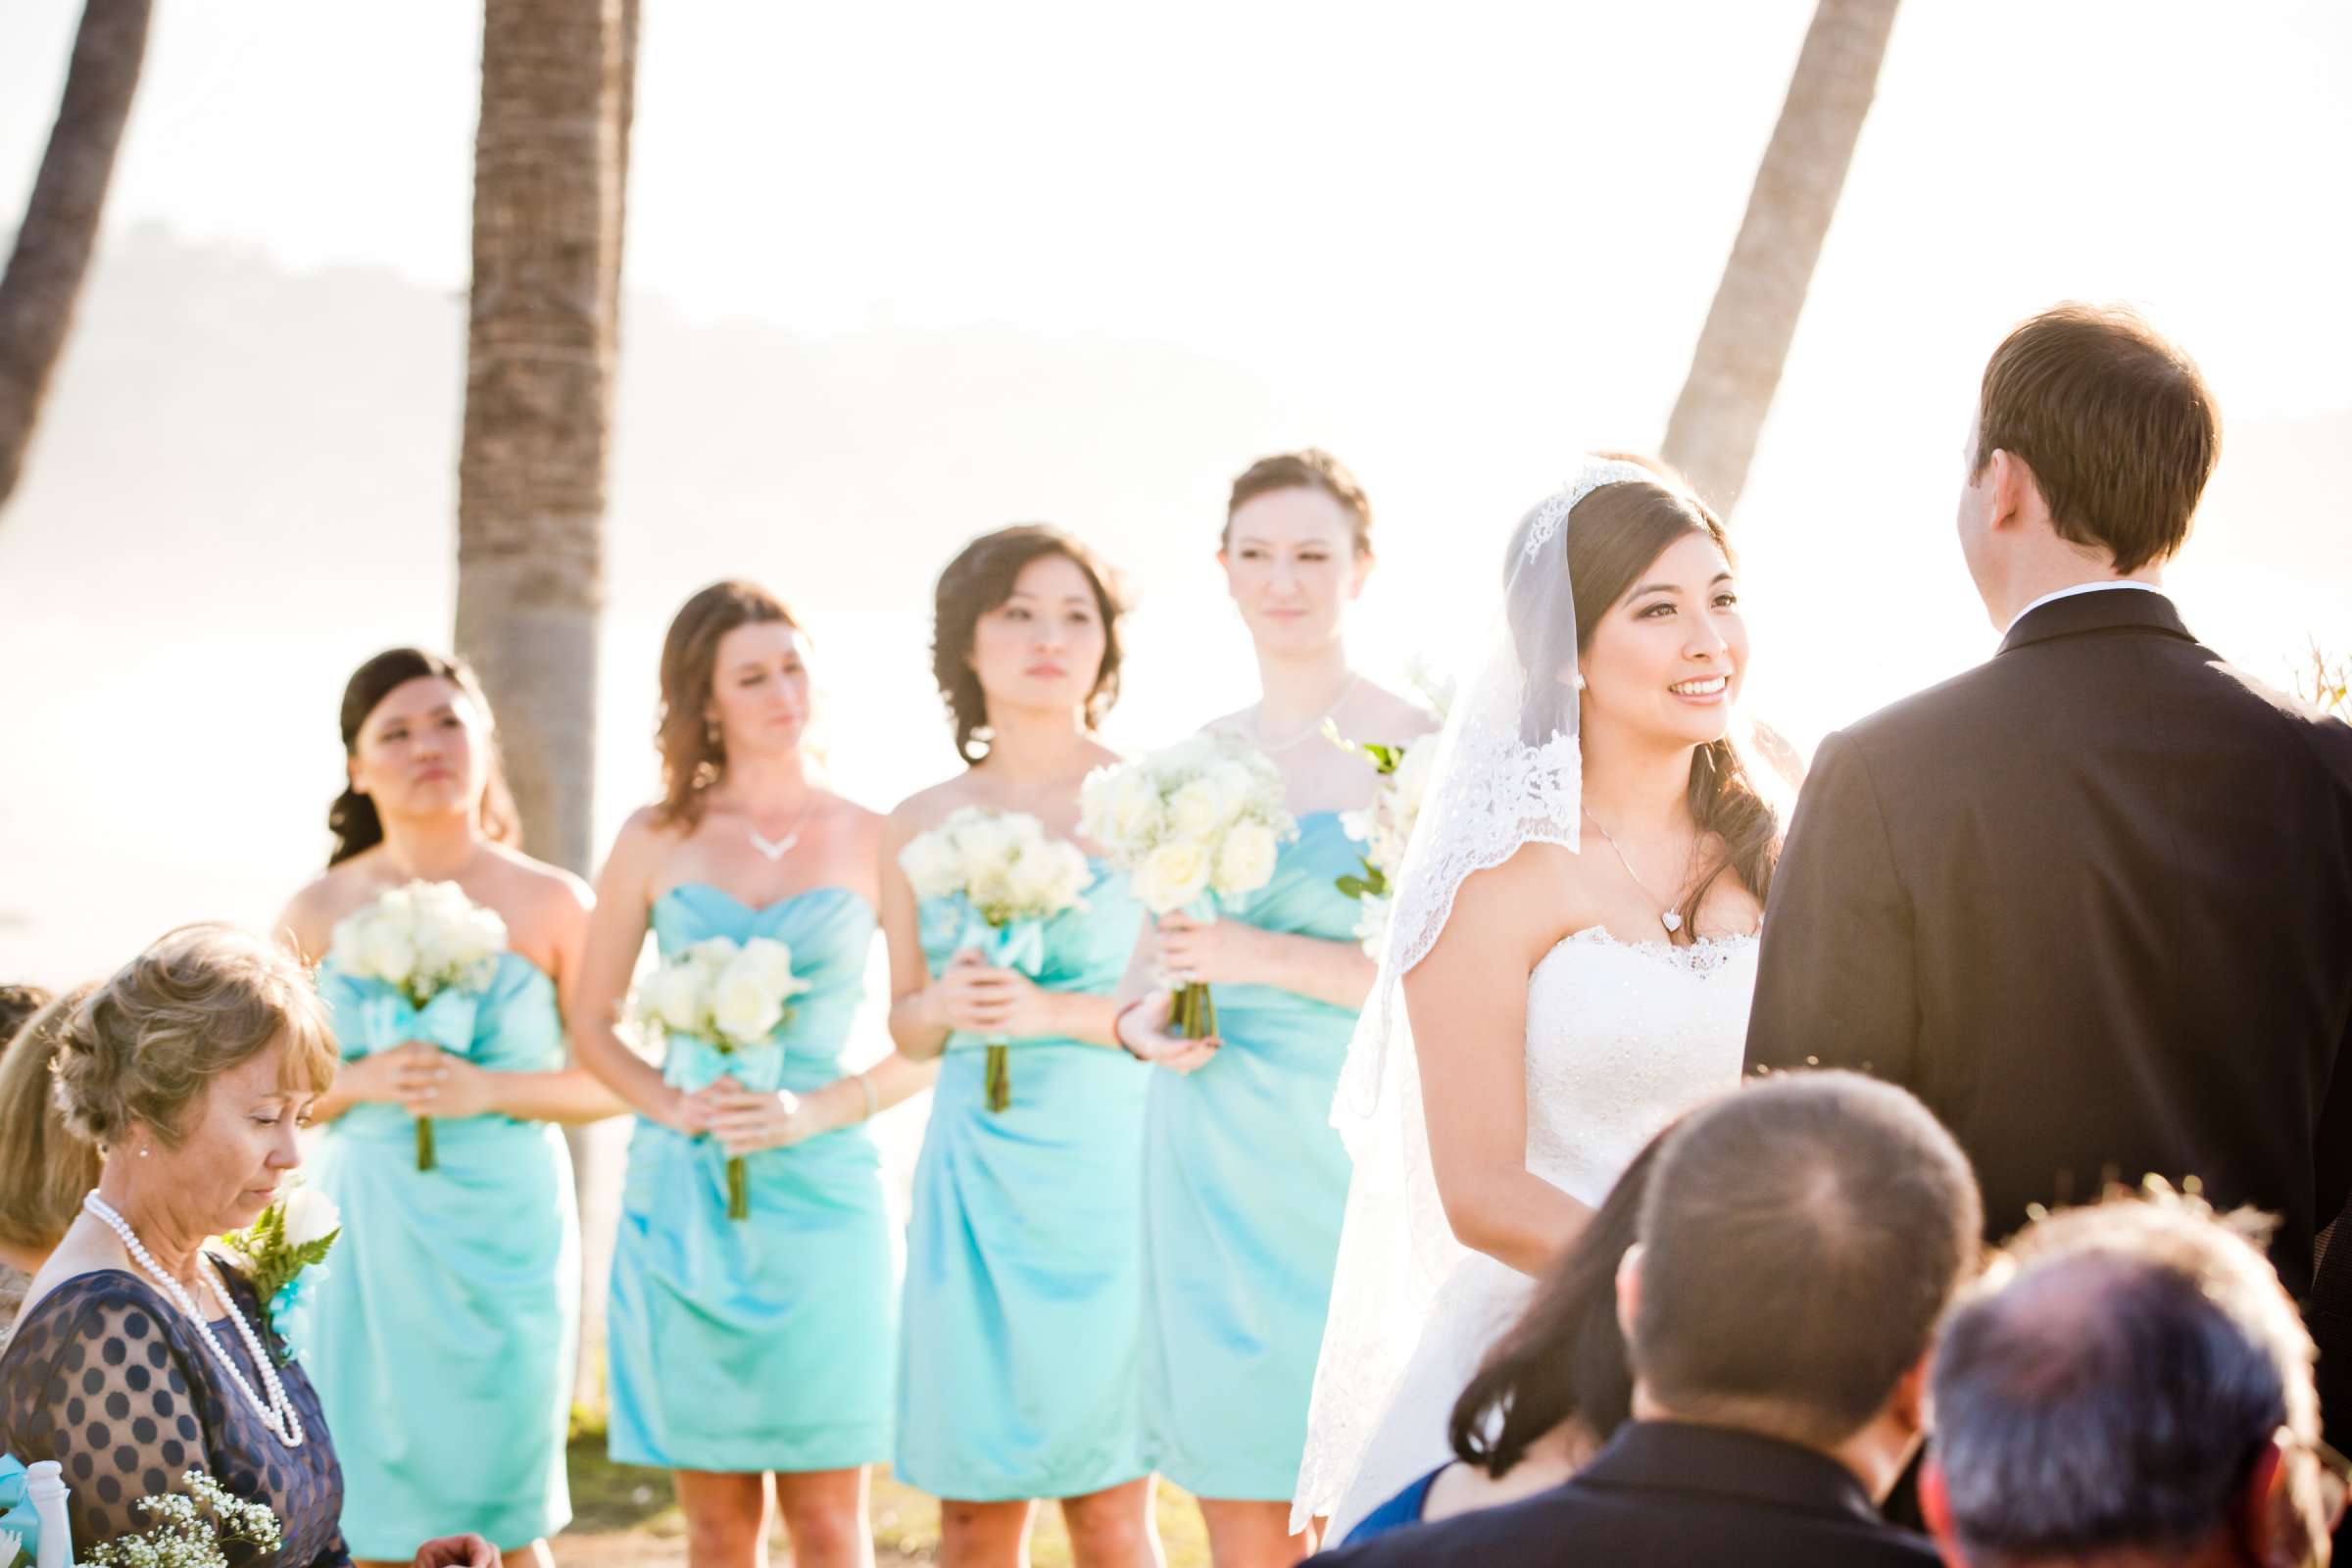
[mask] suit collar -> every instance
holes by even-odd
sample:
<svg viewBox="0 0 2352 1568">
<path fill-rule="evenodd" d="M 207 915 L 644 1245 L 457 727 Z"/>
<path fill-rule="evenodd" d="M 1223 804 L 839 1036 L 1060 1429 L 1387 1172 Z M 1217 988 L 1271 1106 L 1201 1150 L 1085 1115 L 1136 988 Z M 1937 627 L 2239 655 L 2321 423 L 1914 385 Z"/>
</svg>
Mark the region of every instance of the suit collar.
<svg viewBox="0 0 2352 1568">
<path fill-rule="evenodd" d="M 1881 1523 L 1883 1519 L 1856 1476 L 1839 1462 L 1816 1450 L 1750 1433 L 1677 1421 L 1635 1421 L 1627 1423 L 1568 1485 L 1599 1488 L 1695 1493 Z"/>
<path fill-rule="evenodd" d="M 2079 594 L 2043 603 L 2021 616 L 2002 640 L 1998 652 L 2004 654 L 2034 644 L 2085 633 L 2118 630 L 2148 631 L 2188 641 L 2194 640 L 2170 598 L 2158 591 L 2117 591 Z"/>
</svg>

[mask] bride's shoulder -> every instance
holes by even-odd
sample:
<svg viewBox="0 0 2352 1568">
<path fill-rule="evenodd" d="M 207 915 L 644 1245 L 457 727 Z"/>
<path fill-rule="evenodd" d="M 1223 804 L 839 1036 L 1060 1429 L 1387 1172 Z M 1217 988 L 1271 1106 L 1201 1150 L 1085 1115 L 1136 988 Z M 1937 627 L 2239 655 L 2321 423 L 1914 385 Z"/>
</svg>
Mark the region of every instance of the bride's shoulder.
<svg viewBox="0 0 2352 1568">
<path fill-rule="evenodd" d="M 1574 928 L 1584 903 L 1579 894 L 1587 874 L 1580 856 L 1561 845 L 1529 840 L 1497 863 L 1467 875 L 1457 890 L 1440 943 L 1457 946 L 1467 944 L 1500 954 L 1537 958 L 1555 945 L 1563 933 Z"/>
</svg>

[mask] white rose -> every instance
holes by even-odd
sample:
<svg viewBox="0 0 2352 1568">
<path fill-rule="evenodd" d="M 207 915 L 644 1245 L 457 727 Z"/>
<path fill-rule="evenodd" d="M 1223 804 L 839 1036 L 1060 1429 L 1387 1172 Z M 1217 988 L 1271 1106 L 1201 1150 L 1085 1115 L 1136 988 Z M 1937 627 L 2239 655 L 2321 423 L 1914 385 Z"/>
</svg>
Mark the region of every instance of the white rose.
<svg viewBox="0 0 2352 1568">
<path fill-rule="evenodd" d="M 1164 845 L 1152 852 L 1134 873 L 1133 890 L 1137 898 L 1154 913 L 1169 913 L 1190 905 L 1207 888 L 1212 869 L 1206 853 L 1199 844 L 1181 842 Z"/>
<path fill-rule="evenodd" d="M 338 1207 L 324 1193 L 309 1186 L 296 1186 L 282 1202 L 285 1240 L 294 1248 L 305 1247 L 340 1229 L 342 1222 Z"/>
<path fill-rule="evenodd" d="M 337 924 L 331 936 L 328 957 L 338 968 L 356 976 L 367 975 L 367 934 L 374 922 L 371 909 L 363 909 L 348 916 Z"/>
<path fill-rule="evenodd" d="M 641 1015 L 657 1020 L 667 1030 L 690 1034 L 697 1028 L 704 987 L 695 970 L 690 966 L 665 964 L 651 973 L 640 988 L 637 1008 Z"/>
<path fill-rule="evenodd" d="M 360 972 L 393 985 L 403 984 L 412 976 L 417 965 L 417 950 L 405 921 L 394 919 L 372 920 L 365 927 L 360 940 L 361 961 Z"/>
<path fill-rule="evenodd" d="M 1138 845 L 1147 842 L 1162 829 L 1163 806 L 1158 784 L 1143 769 L 1123 769 L 1108 792 L 1107 821 L 1088 834 L 1104 845 Z"/>
<path fill-rule="evenodd" d="M 1377 812 L 1374 808 L 1358 810 L 1349 810 L 1339 812 L 1339 821 L 1345 835 L 1355 842 L 1369 844 L 1373 841 L 1376 832 Z"/>
<path fill-rule="evenodd" d="M 935 829 L 917 836 L 900 851 L 899 863 L 917 898 L 938 898 L 954 892 L 958 885 L 960 868 L 954 845 L 945 832 Z"/>
<path fill-rule="evenodd" d="M 782 1019 L 782 1001 L 766 984 L 757 964 L 733 965 L 721 971 L 711 992 L 711 1012 L 715 1028 L 723 1037 L 740 1044 L 749 1044 L 764 1039 Z"/>
<path fill-rule="evenodd" d="M 1250 892 L 1265 886 L 1273 874 L 1279 846 L 1273 830 L 1257 822 L 1245 822 L 1235 825 L 1227 834 L 1218 855 L 1213 883 L 1219 893 L 1227 896 Z"/>
<path fill-rule="evenodd" d="M 779 998 L 788 998 L 808 989 L 808 983 L 795 975 L 791 951 L 786 943 L 770 938 L 756 937 L 744 942 L 740 955 L 730 964 L 730 970 L 741 968 L 757 976 L 761 984 Z"/>
<path fill-rule="evenodd" d="M 975 812 L 975 818 L 956 829 L 956 841 L 967 877 L 975 877 L 982 868 L 1002 866 L 1009 861 L 1016 848 L 1013 832 L 1008 824 L 989 815 Z"/>
<path fill-rule="evenodd" d="M 738 950 L 737 945 L 726 937 L 711 937 L 691 944 L 680 954 L 680 960 L 701 972 L 707 984 L 731 962 Z"/>
<path fill-rule="evenodd" d="M 1425 796 L 1433 768 L 1437 747 L 1437 736 L 1425 735 L 1415 740 L 1407 749 L 1393 777 L 1391 787 L 1399 808 L 1397 814 L 1408 826 Z"/>
<path fill-rule="evenodd" d="M 1178 789 L 1168 804 L 1168 819 L 1176 833 L 1187 838 L 1201 839 L 1213 833 L 1227 821 L 1237 800 L 1227 792 L 1226 780 L 1213 773 L 1205 773 L 1191 780 Z"/>
</svg>

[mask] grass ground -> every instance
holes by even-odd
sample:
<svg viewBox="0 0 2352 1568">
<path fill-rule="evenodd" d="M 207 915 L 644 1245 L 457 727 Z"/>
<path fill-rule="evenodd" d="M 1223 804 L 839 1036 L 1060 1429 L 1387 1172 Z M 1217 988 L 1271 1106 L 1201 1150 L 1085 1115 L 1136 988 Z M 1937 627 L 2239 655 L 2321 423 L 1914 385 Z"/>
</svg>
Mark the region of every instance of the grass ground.
<svg viewBox="0 0 2352 1568">
<path fill-rule="evenodd" d="M 559 1568 L 650 1568 L 684 1563 L 684 1525 L 667 1472 L 614 1464 L 606 1457 L 603 1433 L 583 1430 L 569 1449 L 569 1473 L 574 1510 L 573 1524 L 553 1544 Z M 938 1501 L 877 1472 L 872 1489 L 872 1515 L 879 1562 L 887 1567 L 935 1562 L 939 1541 Z M 1205 1568 L 1209 1558 L 1198 1512 L 1188 1494 L 1162 1484 L 1155 1506 L 1170 1568 Z M 1039 1509 L 1032 1555 L 1037 1568 L 1067 1568 L 1071 1558 L 1057 1508 Z M 772 1541 L 775 1563 L 790 1562 L 789 1544 L 779 1524 Z"/>
</svg>

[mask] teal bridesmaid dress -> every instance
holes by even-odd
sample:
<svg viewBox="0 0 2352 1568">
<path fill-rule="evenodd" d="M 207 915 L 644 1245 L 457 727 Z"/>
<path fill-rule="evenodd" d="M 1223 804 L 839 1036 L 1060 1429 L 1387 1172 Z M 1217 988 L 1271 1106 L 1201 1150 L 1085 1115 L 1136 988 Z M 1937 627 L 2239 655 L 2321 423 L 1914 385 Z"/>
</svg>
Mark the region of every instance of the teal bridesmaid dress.
<svg viewBox="0 0 2352 1568">
<path fill-rule="evenodd" d="M 957 1033 L 949 1037 L 911 1194 L 896 1476 L 932 1494 L 970 1502 L 1076 1496 L 1134 1480 L 1149 1472 L 1138 1400 L 1142 1295 L 1140 1138 L 1151 1070 L 1117 1048 L 1048 1037 L 1009 1042 L 1009 1109 L 986 1108 L 984 1039 Z M 1086 907 L 1046 921 L 1036 981 L 1050 991 L 1109 995 L 1124 971 L 1143 918 L 1122 878 L 1098 863 Z M 922 948 L 935 974 L 963 943 L 967 914 L 960 896 L 923 901 L 918 911 Z"/>
<path fill-rule="evenodd" d="M 1148 1298 L 1145 1399 L 1153 1466 L 1194 1494 L 1220 1499 L 1288 1501 L 1294 1494 L 1349 1181 L 1350 1161 L 1328 1116 L 1356 1013 L 1287 991 L 1253 984 L 1213 987 L 1222 1050 L 1193 1075 L 1153 1072 L 1144 1141 Z M 1336 889 L 1338 877 L 1360 870 L 1360 846 L 1347 837 L 1333 811 L 1302 816 L 1299 837 L 1283 848 L 1269 883 L 1220 909 L 1220 916 L 1281 933 L 1352 943 L 1358 904 Z"/>
<path fill-rule="evenodd" d="M 559 1533 L 570 1519 L 564 1450 L 577 1337 L 579 1242 L 570 1160 L 559 1127 L 493 1114 L 434 1121 L 435 1168 L 419 1172 L 414 1117 L 395 1103 L 357 1103 L 325 1129 L 306 1179 L 339 1205 L 344 1228 L 328 1262 L 289 1316 L 288 1336 L 317 1389 L 343 1466 L 343 1529 L 355 1557 L 406 1561 L 424 1539 L 471 1531 L 508 1549 Z M 505 952 L 485 992 L 439 997 L 421 1024 L 390 988 L 321 963 L 318 981 L 349 1058 L 412 1035 L 444 1044 L 489 1071 L 559 1071 L 567 1057 L 554 982 L 526 958 Z"/>
<path fill-rule="evenodd" d="M 640 1117 L 632 1135 L 611 1279 L 609 1336 L 611 1384 L 610 1455 L 617 1462 L 711 1472 L 805 1472 L 857 1467 L 890 1458 L 896 1264 L 877 1148 L 861 1124 L 831 1130 L 794 1146 L 746 1155 L 751 1217 L 729 1219 L 724 1152 L 713 1138 L 691 1138 Z M 665 957 L 704 938 L 775 938 L 790 946 L 796 974 L 810 983 L 769 1044 L 723 1058 L 695 1039 L 670 1039 L 664 1077 L 691 1091 L 728 1074 L 748 1088 L 808 1094 L 843 1076 L 841 1054 L 860 1001 L 876 919 L 870 905 L 851 890 L 825 886 L 757 909 L 705 883 L 682 884 L 655 903 L 650 920 Z"/>
</svg>

